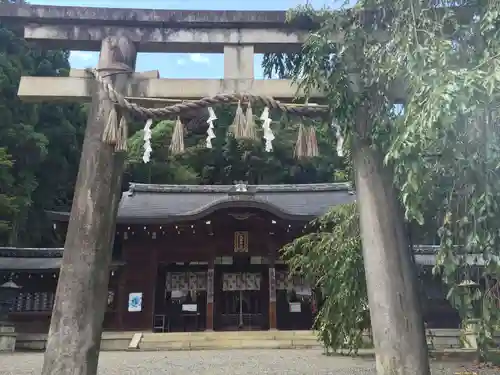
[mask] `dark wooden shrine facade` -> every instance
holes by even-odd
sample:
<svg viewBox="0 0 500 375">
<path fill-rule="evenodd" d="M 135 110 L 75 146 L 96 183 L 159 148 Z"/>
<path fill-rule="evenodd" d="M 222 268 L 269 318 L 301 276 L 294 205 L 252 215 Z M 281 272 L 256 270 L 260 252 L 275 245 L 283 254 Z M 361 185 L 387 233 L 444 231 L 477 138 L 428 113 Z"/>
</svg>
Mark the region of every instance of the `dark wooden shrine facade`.
<svg viewBox="0 0 500 375">
<path fill-rule="evenodd" d="M 151 316 L 156 330 L 190 330 L 271 329 L 292 327 L 289 317 L 282 316 L 283 327 L 279 327 L 276 311 L 276 270 L 285 271 L 277 252 L 279 248 L 300 233 L 305 223 L 290 224 L 286 221 L 281 221 L 270 213 L 257 209 L 236 209 L 226 208 L 214 212 L 200 220 L 167 225 L 129 226 L 123 229 L 128 239 L 124 244 L 124 287 L 126 293 L 136 292 L 143 293 L 143 308 L 141 312 L 123 312 L 123 329 L 151 329 Z M 248 282 L 258 284 L 249 287 L 235 286 L 231 288 L 226 285 L 231 277 L 241 284 Z M 302 320 L 303 330 L 311 327 L 311 316 L 306 322 L 302 313 L 296 313 L 299 325 Z M 196 276 L 201 277 L 201 282 L 193 282 Z M 146 258 L 145 251 L 150 255 Z"/>
<path fill-rule="evenodd" d="M 108 308 L 104 323 L 104 330 L 144 331 L 245 330 L 283 329 L 310 329 L 316 308 L 314 291 L 302 281 L 288 278 L 286 267 L 280 259 L 278 251 L 281 247 L 301 234 L 306 223 L 325 212 L 332 206 L 352 201 L 354 196 L 345 184 L 286 185 L 272 186 L 170 186 L 131 184 L 129 192 L 124 193 L 120 204 L 108 293 Z M 23 288 L 11 316 L 20 332 L 46 332 L 48 328 L 62 249 L 34 249 L 28 250 L 10 249 L 10 254 L 0 253 L 0 276 L 12 279 Z M 64 234 L 69 214 L 51 211 L 52 218 L 60 231 Z"/>
<path fill-rule="evenodd" d="M 63 251 L 63 248 L 52 248 L 48 249 L 38 248 L 0 248 L 0 284 L 10 279 L 20 286 L 20 292 L 10 314 L 9 319 L 15 323 L 17 332 L 30 333 L 48 333 Z M 120 268 L 123 264 L 115 255 L 110 270 L 110 278 L 108 290 L 108 306 L 105 316 L 104 326 L 110 329 L 114 329 L 117 315 L 117 302 L 115 297 L 117 293 L 120 279 Z"/>
</svg>

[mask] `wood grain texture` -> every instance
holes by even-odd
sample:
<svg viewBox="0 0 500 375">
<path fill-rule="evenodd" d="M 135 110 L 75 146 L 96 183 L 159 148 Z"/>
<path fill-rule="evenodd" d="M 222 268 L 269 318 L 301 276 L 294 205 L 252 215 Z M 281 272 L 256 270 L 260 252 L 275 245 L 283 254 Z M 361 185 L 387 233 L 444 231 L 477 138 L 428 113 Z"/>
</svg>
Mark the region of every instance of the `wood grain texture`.
<svg viewBox="0 0 500 375">
<path fill-rule="evenodd" d="M 358 208 L 360 212 L 361 233 L 368 291 L 368 295 L 376 358 L 377 375 L 403 374 L 408 375 L 430 375 L 429 364 L 423 319 L 418 294 L 415 267 L 411 260 L 401 207 L 399 206 L 390 168 L 384 165 L 382 152 L 372 147 L 368 140 L 355 137 L 353 145 L 353 156 L 355 171 Z M 366 129 L 368 120 L 365 118 L 365 124 L 359 124 L 358 130 Z"/>
<path fill-rule="evenodd" d="M 271 330 L 276 329 L 277 329 L 277 320 L 276 305 L 276 301 L 270 301 L 269 304 L 269 327 Z"/>
<path fill-rule="evenodd" d="M 73 203 L 64 250 L 63 258 L 42 372 L 43 375 L 96 375 L 103 322 L 106 305 L 108 281 L 118 204 L 119 200 L 124 161 L 123 155 L 115 154 L 112 147 L 102 142 L 101 138 L 112 104 L 100 89 L 94 93 L 84 141 Z M 135 70 L 136 51 L 135 46 L 125 37 L 109 37 L 103 40 L 98 67 L 112 72 L 113 67 L 124 64 Z M 127 85 L 129 74 L 116 74 L 107 78 L 117 90 L 122 91 Z"/>
</svg>

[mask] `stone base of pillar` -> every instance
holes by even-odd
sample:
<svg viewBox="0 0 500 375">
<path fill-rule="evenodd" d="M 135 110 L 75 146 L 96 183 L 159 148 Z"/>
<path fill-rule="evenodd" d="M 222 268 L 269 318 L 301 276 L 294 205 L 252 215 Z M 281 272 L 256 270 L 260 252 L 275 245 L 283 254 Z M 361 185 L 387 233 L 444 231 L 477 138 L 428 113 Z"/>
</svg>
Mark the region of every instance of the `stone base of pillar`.
<svg viewBox="0 0 500 375">
<path fill-rule="evenodd" d="M 15 352 L 15 347 L 17 335 L 15 328 L 13 324 L 8 322 L 0 322 L 0 352 Z"/>
</svg>

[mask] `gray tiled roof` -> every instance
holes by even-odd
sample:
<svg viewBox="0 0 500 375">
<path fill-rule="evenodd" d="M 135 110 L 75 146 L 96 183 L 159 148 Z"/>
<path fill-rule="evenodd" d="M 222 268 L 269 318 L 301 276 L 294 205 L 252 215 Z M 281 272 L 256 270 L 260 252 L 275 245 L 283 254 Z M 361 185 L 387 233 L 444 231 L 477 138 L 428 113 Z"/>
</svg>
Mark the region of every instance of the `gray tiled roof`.
<svg viewBox="0 0 500 375">
<path fill-rule="evenodd" d="M 15 271 L 13 270 L 24 271 L 35 271 L 56 270 L 60 268 L 62 259 L 63 249 L 61 248 L 26 248 L 4 247 L 0 247 L 0 271 L 4 270 Z M 114 267 L 124 264 L 122 261 L 113 260 L 111 266 Z"/>
<path fill-rule="evenodd" d="M 237 186 L 229 185 L 163 185 L 131 184 L 129 191 L 123 194 L 119 207 L 118 222 L 127 223 L 147 223 L 155 222 L 160 223 L 172 221 L 191 220 L 203 217 L 218 209 L 231 207 L 252 208 L 259 208 L 270 212 L 281 218 L 296 220 L 309 220 L 325 213 L 333 206 L 354 201 L 355 197 L 348 184 L 273 185 L 242 185 L 244 191 L 238 191 Z"/>
<path fill-rule="evenodd" d="M 164 185 L 131 183 L 128 191 L 123 194 L 120 202 L 117 222 L 125 224 L 140 224 L 163 223 L 187 220 L 194 220 L 205 216 L 219 209 L 232 207 L 241 208 L 254 208 L 266 210 L 284 219 L 297 220 L 310 220 L 324 214 L 333 206 L 355 201 L 355 196 L 348 183 L 338 183 L 291 185 L 243 185 L 245 191 L 237 191 L 237 185 Z M 48 212 L 54 220 L 68 220 L 70 214 L 58 212 Z"/>
<path fill-rule="evenodd" d="M 17 258 L 61 258 L 63 253 L 64 248 L 30 248 L 8 247 L 0 247 L 0 258 L 16 257 Z"/>
<path fill-rule="evenodd" d="M 33 258 L 15 257 L 0 257 L 0 271 L 4 270 L 33 271 L 57 270 L 61 267 L 62 258 L 52 258 L 42 257 L 38 258 L 32 257 Z M 125 264 L 120 261 L 113 261 L 110 268 L 117 268 L 115 267 Z"/>
</svg>

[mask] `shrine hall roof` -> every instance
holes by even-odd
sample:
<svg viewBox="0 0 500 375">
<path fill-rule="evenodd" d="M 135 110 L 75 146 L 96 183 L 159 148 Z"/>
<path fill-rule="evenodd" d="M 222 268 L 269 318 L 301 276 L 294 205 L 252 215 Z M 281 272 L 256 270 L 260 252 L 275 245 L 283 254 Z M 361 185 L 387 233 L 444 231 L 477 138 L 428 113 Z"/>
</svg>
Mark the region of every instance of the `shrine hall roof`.
<svg viewBox="0 0 500 375">
<path fill-rule="evenodd" d="M 127 224 L 143 224 L 162 223 L 191 220 L 202 218 L 220 209 L 228 208 L 259 209 L 270 212 L 280 218 L 288 220 L 301 220 L 308 221 L 325 214 L 331 207 L 355 201 L 355 196 L 348 183 L 336 183 L 293 185 L 247 185 L 243 184 L 227 185 L 160 185 L 131 183 L 128 191 L 123 194 L 120 202 L 117 222 Z M 69 213 L 49 212 L 50 216 L 55 220 L 66 221 L 69 217 Z"/>
<path fill-rule="evenodd" d="M 58 270 L 61 265 L 63 252 L 63 248 L 27 248 L 5 247 L 0 247 L 0 271 L 37 271 Z M 123 262 L 117 260 L 113 260 L 111 265 L 111 269 L 124 264 Z"/>
</svg>

